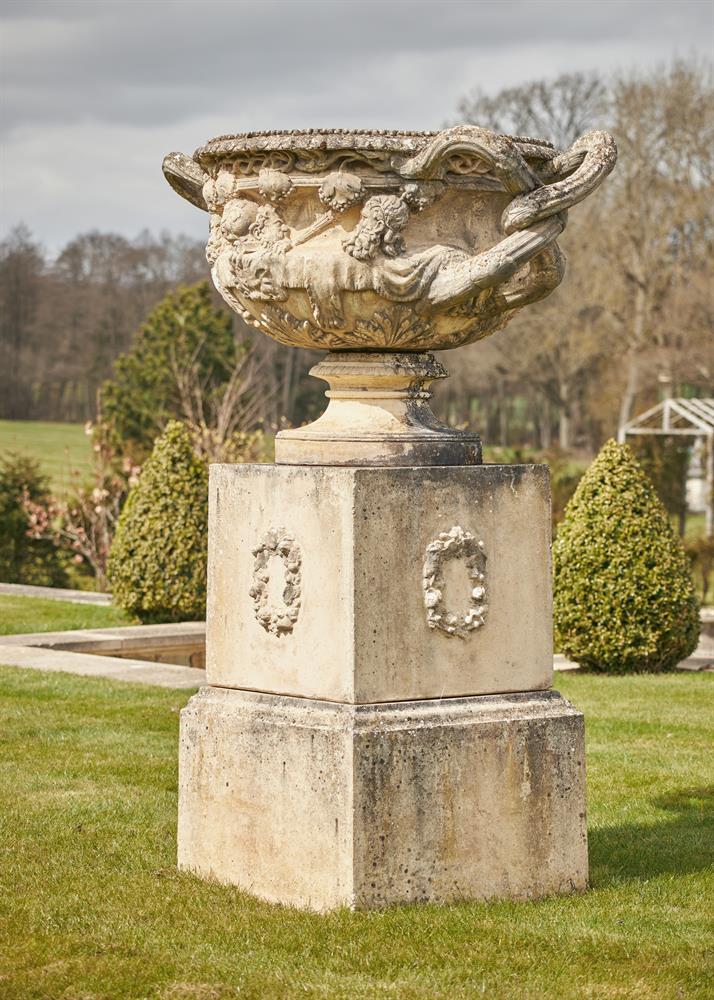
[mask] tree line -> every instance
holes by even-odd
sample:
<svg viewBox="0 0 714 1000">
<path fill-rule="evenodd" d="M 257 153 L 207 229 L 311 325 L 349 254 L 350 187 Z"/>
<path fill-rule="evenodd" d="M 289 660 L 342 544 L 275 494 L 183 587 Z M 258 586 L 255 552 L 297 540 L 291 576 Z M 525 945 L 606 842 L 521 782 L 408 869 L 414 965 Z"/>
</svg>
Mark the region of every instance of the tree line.
<svg viewBox="0 0 714 1000">
<path fill-rule="evenodd" d="M 582 448 L 591 454 L 616 428 L 666 393 L 673 395 L 711 395 L 714 377 L 712 258 L 714 154 L 714 108 L 711 64 L 682 60 L 646 74 L 602 78 L 595 74 L 570 74 L 505 90 L 493 98 L 477 91 L 461 102 L 458 118 L 511 134 L 547 136 L 565 149 L 588 128 L 605 127 L 614 134 L 620 153 L 615 171 L 595 194 L 573 211 L 561 241 L 569 266 L 563 283 L 551 297 L 522 311 L 505 330 L 483 343 L 465 348 L 448 387 L 453 418 L 478 423 L 492 443 L 527 441 L 542 447 Z"/>
<path fill-rule="evenodd" d="M 115 363 L 131 350 L 148 315 L 172 290 L 206 279 L 205 243 L 179 235 L 142 233 L 134 240 L 115 234 L 96 231 L 76 236 L 53 259 L 23 224 L 14 228 L 0 244 L 0 419 L 51 420 L 71 422 L 97 420 L 100 388 L 115 375 Z M 259 335 L 225 307 L 216 292 L 212 294 L 213 304 L 224 311 L 237 343 L 250 343 L 255 362 L 259 361 L 263 387 L 260 420 L 267 426 L 278 426 L 282 421 L 297 422 L 315 413 L 321 391 L 306 373 L 318 356 L 315 352 L 296 352 Z"/>
<path fill-rule="evenodd" d="M 551 297 L 523 311 L 501 332 L 485 341 L 442 356 L 453 377 L 437 388 L 436 409 L 453 423 L 474 427 L 490 444 L 579 449 L 591 453 L 627 418 L 656 401 L 661 393 L 701 395 L 712 391 L 714 360 L 711 335 L 714 306 L 711 277 L 714 138 L 711 67 L 693 60 L 664 66 L 648 74 L 603 78 L 595 74 L 570 74 L 509 89 L 490 96 L 476 91 L 461 102 L 457 118 L 510 134 L 546 136 L 564 149 L 588 127 L 606 127 L 614 133 L 620 152 L 617 169 L 597 193 L 573 211 L 561 243 L 570 261 L 564 282 Z M 97 389 L 114 374 L 115 360 L 126 353 L 146 316 L 170 290 L 207 275 L 203 243 L 179 236 L 141 234 L 136 240 L 97 231 L 76 236 L 53 259 L 23 225 L 0 242 L 0 418 L 78 421 L 97 418 Z M 261 372 L 260 407 L 250 411 L 250 420 L 270 427 L 312 418 L 321 405 L 322 385 L 306 375 L 316 355 L 286 348 L 246 328 L 236 316 L 229 318 L 237 342 L 249 345 Z"/>
</svg>

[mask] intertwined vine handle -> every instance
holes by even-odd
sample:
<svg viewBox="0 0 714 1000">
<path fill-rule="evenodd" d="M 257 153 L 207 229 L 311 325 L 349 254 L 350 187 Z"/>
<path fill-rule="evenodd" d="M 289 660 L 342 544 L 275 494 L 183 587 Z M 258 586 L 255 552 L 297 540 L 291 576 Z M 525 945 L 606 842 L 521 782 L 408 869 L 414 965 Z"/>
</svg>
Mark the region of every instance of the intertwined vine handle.
<svg viewBox="0 0 714 1000">
<path fill-rule="evenodd" d="M 536 153 L 539 161 L 538 174 L 529 166 L 514 140 L 477 127 L 465 125 L 445 130 L 432 139 L 422 151 L 396 168 L 402 177 L 409 179 L 443 179 L 448 171 L 451 158 L 458 154 L 468 154 L 485 162 L 514 198 L 505 211 L 502 220 L 504 232 L 509 234 L 555 215 L 580 202 L 601 183 L 614 167 L 617 156 L 616 142 L 609 133 L 599 130 L 586 133 L 566 151 L 561 153 L 534 141 L 525 140 L 523 145 Z"/>
<path fill-rule="evenodd" d="M 435 305 L 466 293 L 469 288 L 495 286 L 505 281 L 526 264 L 537 258 L 544 269 L 543 286 L 554 287 L 562 276 L 562 260 L 554 243 L 566 224 L 566 210 L 581 201 L 601 183 L 614 167 L 618 155 L 614 139 L 605 131 L 587 132 L 563 153 L 535 140 L 514 140 L 474 126 L 464 125 L 441 131 L 415 156 L 394 167 L 407 180 L 444 180 L 457 157 L 466 155 L 482 161 L 514 198 L 503 212 L 501 223 L 505 238 L 488 250 L 473 256 L 460 273 L 449 276 L 442 290 L 436 282 L 429 297 Z M 543 288 L 506 293 L 512 305 L 539 298 Z M 521 149 L 538 163 L 537 171 L 528 164 Z"/>
</svg>

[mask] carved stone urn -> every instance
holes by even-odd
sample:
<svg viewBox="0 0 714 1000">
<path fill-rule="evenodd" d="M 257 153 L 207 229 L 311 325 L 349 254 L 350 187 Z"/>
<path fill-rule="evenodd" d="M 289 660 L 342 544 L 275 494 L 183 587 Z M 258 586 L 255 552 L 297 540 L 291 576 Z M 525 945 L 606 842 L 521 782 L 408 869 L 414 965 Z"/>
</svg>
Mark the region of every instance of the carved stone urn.
<svg viewBox="0 0 714 1000">
<path fill-rule="evenodd" d="M 454 348 L 476 341 L 503 327 L 517 310 L 548 295 L 563 279 L 564 261 L 555 241 L 566 225 L 566 210 L 584 198 L 612 169 L 616 156 L 614 142 L 606 132 L 589 132 L 563 153 L 544 140 L 505 137 L 470 125 L 435 133 L 337 130 L 253 133 L 215 138 L 193 154 L 171 153 L 163 160 L 166 179 L 181 195 L 211 215 L 207 255 L 216 287 L 227 303 L 249 323 L 286 345 L 329 350 L 328 358 L 312 372 L 331 384 L 328 414 L 309 428 L 280 433 L 276 446 L 276 462 L 351 464 L 459 464 L 481 460 L 478 438 L 440 426 L 428 407 L 428 383 L 448 373 L 428 352 Z"/>
<path fill-rule="evenodd" d="M 214 139 L 190 157 L 174 152 L 163 161 L 166 178 L 183 197 L 210 213 L 209 261 L 219 293 L 246 321 L 285 344 L 328 352 L 311 373 L 329 382 L 329 407 L 315 423 L 277 435 L 275 465 L 214 465 L 210 469 L 206 684 L 180 714 L 178 866 L 238 886 L 264 899 L 313 909 L 381 907 L 395 903 L 501 898 L 530 899 L 587 887 L 583 716 L 553 689 L 550 478 L 545 466 L 482 464 L 479 438 L 437 422 L 429 406 L 429 384 L 447 374 L 434 352 L 477 341 L 502 327 L 517 310 L 554 290 L 565 268 L 556 241 L 566 223 L 566 211 L 596 187 L 615 164 L 615 144 L 605 132 L 591 132 L 563 153 L 541 140 L 512 138 L 464 125 L 438 133 L 327 131 L 256 133 Z"/>
</svg>

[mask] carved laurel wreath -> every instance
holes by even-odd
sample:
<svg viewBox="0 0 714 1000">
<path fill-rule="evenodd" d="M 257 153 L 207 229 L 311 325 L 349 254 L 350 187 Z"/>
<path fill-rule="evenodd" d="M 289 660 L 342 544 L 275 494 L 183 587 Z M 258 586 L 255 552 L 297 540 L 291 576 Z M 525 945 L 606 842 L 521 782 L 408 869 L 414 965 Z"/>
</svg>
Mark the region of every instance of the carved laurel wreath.
<svg viewBox="0 0 714 1000">
<path fill-rule="evenodd" d="M 424 605 L 427 611 L 427 623 L 429 628 L 442 630 L 448 635 L 466 638 L 470 632 L 484 625 L 487 608 L 485 580 L 486 560 L 483 543 L 461 527 L 455 526 L 443 533 L 427 546 L 423 572 Z M 444 570 L 446 562 L 452 559 L 458 559 L 463 561 L 472 585 L 466 612 L 456 614 L 446 608 L 444 596 L 445 585 Z"/>
<path fill-rule="evenodd" d="M 249 593 L 253 600 L 255 617 L 261 626 L 268 632 L 278 636 L 284 635 L 292 632 L 299 615 L 301 604 L 301 551 L 293 537 L 282 527 L 267 530 L 259 545 L 252 550 L 254 557 L 253 581 Z M 276 607 L 270 603 L 268 589 L 270 578 L 269 562 L 273 556 L 278 556 L 282 561 L 284 568 L 284 587 L 282 593 L 282 607 Z"/>
</svg>

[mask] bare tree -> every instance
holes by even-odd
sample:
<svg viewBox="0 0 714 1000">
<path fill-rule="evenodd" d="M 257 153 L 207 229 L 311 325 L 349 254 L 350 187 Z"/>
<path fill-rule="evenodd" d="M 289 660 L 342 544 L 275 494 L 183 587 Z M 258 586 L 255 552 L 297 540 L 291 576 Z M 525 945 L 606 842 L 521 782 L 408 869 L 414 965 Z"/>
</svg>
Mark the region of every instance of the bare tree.
<svg viewBox="0 0 714 1000">
<path fill-rule="evenodd" d="M 619 424 L 629 420 L 637 393 L 653 382 L 659 368 L 672 377 L 672 364 L 680 337 L 691 343 L 711 326 L 711 286 L 704 288 L 711 261 L 714 193 L 714 92 L 711 69 L 695 62 L 677 63 L 644 77 L 623 77 L 613 83 L 613 129 L 621 152 L 615 182 L 607 192 L 610 242 L 605 261 L 612 277 L 610 297 L 613 318 L 618 326 L 623 352 L 623 378 L 619 410 Z"/>
<path fill-rule="evenodd" d="M 268 382 L 265 369 L 246 342 L 239 354 L 228 381 L 213 389 L 202 379 L 199 357 L 204 344 L 200 343 L 187 364 L 181 365 L 175 352 L 171 351 L 171 370 L 178 392 L 183 419 L 190 431 L 196 452 L 208 462 L 237 462 L 256 457 L 262 451 L 262 435 L 260 428 L 266 407 L 270 405 Z"/>
<path fill-rule="evenodd" d="M 711 66 L 691 61 L 660 68 L 651 74 L 616 78 L 607 87 L 597 79 L 577 74 L 504 91 L 494 97 L 477 96 L 461 103 L 466 118 L 499 130 L 542 134 L 565 146 L 583 129 L 599 123 L 613 131 L 621 149 L 617 169 L 593 199 L 573 212 L 562 243 L 574 250 L 563 284 L 552 296 L 524 312 L 490 342 L 464 349 L 458 376 L 460 394 L 477 399 L 495 437 L 508 438 L 507 423 L 521 407 L 520 432 L 547 444 L 552 428 L 563 447 L 583 443 L 595 448 L 637 405 L 646 406 L 656 397 L 659 377 L 666 378 L 675 393 L 686 387 L 711 391 L 714 367 L 712 336 L 714 298 L 711 279 L 714 158 Z"/>
<path fill-rule="evenodd" d="M 25 416 L 30 403 L 31 391 L 26 381 L 18 377 L 20 369 L 36 355 L 34 348 L 38 333 L 38 304 L 46 265 L 42 249 L 32 238 L 28 229 L 21 225 L 14 228 L 7 239 L 0 243 L 0 416 L 16 420 Z"/>
<path fill-rule="evenodd" d="M 458 104 L 460 120 L 489 128 L 502 133 L 546 138 L 561 148 L 567 148 L 582 134 L 603 121 L 606 117 L 608 102 L 606 86 L 596 73 L 567 73 L 552 80 L 542 79 L 505 89 L 491 96 L 478 88 Z"/>
</svg>

